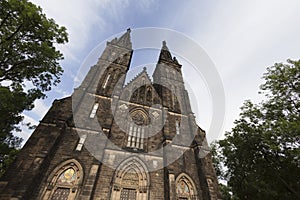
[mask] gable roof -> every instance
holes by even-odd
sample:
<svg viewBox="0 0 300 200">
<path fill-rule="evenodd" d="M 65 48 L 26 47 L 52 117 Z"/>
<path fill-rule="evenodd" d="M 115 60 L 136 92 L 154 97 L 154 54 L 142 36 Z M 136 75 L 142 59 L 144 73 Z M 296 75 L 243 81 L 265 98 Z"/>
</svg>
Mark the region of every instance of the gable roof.
<svg viewBox="0 0 300 200">
<path fill-rule="evenodd" d="M 160 100 L 160 97 L 157 92 L 147 72 L 147 70 L 145 66 L 142 71 L 139 73 L 123 87 L 123 90 L 125 94 L 127 90 L 128 91 L 131 93 L 132 96 L 135 92 L 135 89 L 139 88 L 143 86 L 147 86 L 146 87 L 145 89 L 149 90 L 149 88 L 152 92 L 153 99 Z"/>
</svg>

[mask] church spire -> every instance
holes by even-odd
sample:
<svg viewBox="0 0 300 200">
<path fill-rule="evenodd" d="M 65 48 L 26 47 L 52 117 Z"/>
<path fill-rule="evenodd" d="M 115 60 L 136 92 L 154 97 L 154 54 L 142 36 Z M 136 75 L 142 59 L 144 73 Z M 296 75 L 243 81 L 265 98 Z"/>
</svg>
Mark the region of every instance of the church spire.
<svg viewBox="0 0 300 200">
<path fill-rule="evenodd" d="M 171 63 L 175 64 L 180 65 L 177 60 L 176 57 L 171 58 L 173 57 L 172 56 L 166 44 L 166 41 L 163 41 L 162 44 L 161 52 L 160 53 L 158 63 L 164 62 Z"/>
<path fill-rule="evenodd" d="M 129 27 L 126 32 L 119 38 L 115 38 L 109 43 L 115 44 L 115 45 L 129 49 L 132 49 L 131 37 L 130 36 L 131 30 Z"/>
</svg>

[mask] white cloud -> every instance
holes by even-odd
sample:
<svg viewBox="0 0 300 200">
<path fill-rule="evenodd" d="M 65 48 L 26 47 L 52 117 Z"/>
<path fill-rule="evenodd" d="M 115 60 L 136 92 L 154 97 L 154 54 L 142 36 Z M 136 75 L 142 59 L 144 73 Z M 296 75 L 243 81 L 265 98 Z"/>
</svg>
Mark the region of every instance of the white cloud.
<svg viewBox="0 0 300 200">
<path fill-rule="evenodd" d="M 47 112 L 49 108 L 50 105 L 46 105 L 45 103 L 46 102 L 41 99 L 37 100 L 34 103 L 35 106 L 34 107 L 30 112 L 36 116 L 37 116 L 37 119 L 41 120 Z"/>
<path fill-rule="evenodd" d="M 290 23 L 295 19 L 299 19 L 300 15 L 298 11 L 300 7 L 300 1 L 239 1 L 223 1 L 215 9 L 207 25 L 204 27 L 206 34 L 197 39 L 203 43 L 210 54 L 210 55 L 216 63 L 223 77 L 230 77 L 240 68 L 242 68 L 254 59 L 258 61 L 257 57 L 262 53 L 267 58 L 271 56 L 274 51 L 279 51 L 285 54 L 283 48 L 282 50 L 276 49 L 273 50 L 269 48 L 272 44 L 280 42 L 287 42 L 289 39 L 283 36 L 295 29 L 295 24 Z M 298 36 L 296 32 L 293 36 L 295 40 Z"/>
<path fill-rule="evenodd" d="M 31 126 L 36 125 L 38 125 L 40 120 L 42 120 L 42 119 L 49 109 L 50 105 L 46 105 L 44 100 L 39 99 L 34 102 L 34 108 L 30 111 L 24 112 L 22 115 L 24 118 L 21 124 L 21 132 L 14 132 L 14 135 L 19 137 L 23 138 L 23 140 L 22 144 L 23 146 L 33 132 L 33 130 L 31 129 L 27 129 L 29 128 L 25 125 L 29 122 Z"/>
<path fill-rule="evenodd" d="M 151 13 L 155 7 L 164 6 L 163 11 L 152 17 L 152 26 L 162 26 L 162 21 L 171 19 L 164 17 L 172 15 L 171 21 L 165 21 L 166 27 L 172 27 L 176 29 L 180 26 L 180 30 L 193 38 L 202 45 L 214 62 L 223 80 L 228 103 L 227 108 L 225 130 L 229 130 L 234 119 L 238 118 L 239 108 L 245 99 L 260 99 L 257 95 L 258 85 L 262 82 L 260 78 L 266 67 L 271 65 L 275 62 L 281 62 L 288 58 L 299 58 L 300 52 L 300 42 L 299 38 L 300 32 L 300 27 L 297 23 L 300 19 L 300 1 L 296 0 L 234 1 L 235 0 L 209 2 L 199 1 L 194 1 L 184 4 L 176 4 L 180 1 L 164 4 L 153 1 L 136 1 L 122 0 L 116 1 L 102 0 L 88 0 L 84 1 L 74 0 L 65 0 L 61 1 L 55 0 L 48 1 L 32 0 L 34 2 L 41 5 L 48 16 L 54 18 L 58 23 L 67 27 L 70 35 L 70 41 L 68 45 L 60 47 L 68 60 L 73 60 L 77 63 L 81 63 L 84 49 L 96 46 L 91 42 L 97 38 L 103 40 L 107 35 L 128 25 L 126 12 L 140 12 Z M 135 26 L 135 22 L 142 23 L 143 19 L 136 18 L 129 22 Z M 65 68 L 67 73 L 74 77 L 74 70 L 68 67 L 69 71 Z M 199 116 L 206 118 L 201 112 Z M 81 58 L 77 57 L 80 53 Z"/>
<path fill-rule="evenodd" d="M 201 26 L 196 26 L 199 21 L 196 16 L 193 20 L 187 21 L 190 27 L 195 27 L 192 34 L 200 44 L 202 44 L 214 62 L 223 80 L 227 101 L 227 108 L 225 130 L 229 130 L 233 125 L 233 120 L 238 118 L 239 108 L 245 99 L 250 99 L 257 101 L 262 98 L 257 95 L 258 87 L 262 82 L 261 77 L 267 67 L 277 62 L 283 62 L 288 58 L 299 58 L 300 52 L 300 40 L 298 39 L 300 34 L 300 26 L 294 23 L 300 19 L 300 2 L 291 0 L 285 1 L 274 0 L 262 1 L 254 0 L 256 1 L 219 1 L 212 9 L 206 23 Z M 190 7 L 191 11 L 194 8 Z"/>
<path fill-rule="evenodd" d="M 62 96 L 60 97 L 62 98 L 66 98 L 64 97 L 70 96 L 70 94 L 64 90 L 60 88 L 55 88 L 54 91 Z"/>
<path fill-rule="evenodd" d="M 67 59 L 73 59 L 78 62 L 75 55 L 77 51 L 85 47 L 85 46 L 88 41 L 90 32 L 93 27 L 92 25 L 96 25 L 99 27 L 104 27 L 105 23 L 103 19 L 97 14 L 97 7 L 90 3 L 90 1 L 70 0 L 66 0 L 62 1 L 56 0 L 46 1 L 32 0 L 33 3 L 39 5 L 43 8 L 43 12 L 46 13 L 47 17 L 55 19 L 58 24 L 66 27 L 69 34 L 69 43 L 63 47 L 64 46 L 58 46 L 62 51 Z"/>
</svg>

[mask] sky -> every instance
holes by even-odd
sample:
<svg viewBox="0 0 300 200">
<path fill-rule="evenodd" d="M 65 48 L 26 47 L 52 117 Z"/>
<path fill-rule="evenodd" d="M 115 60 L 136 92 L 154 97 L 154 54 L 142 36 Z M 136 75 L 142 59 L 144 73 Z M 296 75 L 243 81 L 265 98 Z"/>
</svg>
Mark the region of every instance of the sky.
<svg viewBox="0 0 300 200">
<path fill-rule="evenodd" d="M 179 62 L 183 65 L 184 79 L 188 80 L 186 86 L 189 92 L 198 125 L 206 131 L 216 123 L 221 123 L 222 127 L 217 135 L 208 136 L 209 141 L 223 138 L 225 131 L 230 131 L 234 125 L 233 121 L 239 118 L 240 108 L 245 100 L 249 99 L 257 103 L 263 98 L 258 95 L 259 85 L 264 82 L 261 78 L 267 67 L 279 62 L 284 62 L 288 59 L 299 59 L 300 51 L 300 11 L 300 0 L 247 0 L 243 1 L 231 0 L 191 0 L 187 1 L 171 0 L 117 0 L 113 1 L 105 0 L 30 0 L 35 4 L 39 5 L 47 16 L 54 19 L 58 24 L 66 27 L 69 35 L 69 44 L 57 46 L 64 55 L 64 60 L 60 62 L 64 70 L 61 83 L 51 91 L 47 93 L 48 99 L 36 101 L 34 109 L 24 113 L 25 121 L 37 124 L 47 112 L 53 101 L 71 95 L 76 85 L 80 80 L 77 75 L 82 69 L 82 65 L 92 53 L 99 56 L 103 53 L 96 47 L 114 36 L 122 34 L 127 28 L 140 29 L 147 27 L 154 27 L 174 31 L 186 36 L 196 43 L 204 50 L 216 69 L 223 85 L 225 97 L 225 118 L 220 122 L 212 121 L 212 113 L 215 108 L 212 102 L 212 95 L 205 81 L 206 76 L 199 80 L 191 75 L 187 62 L 179 57 Z M 159 52 L 154 50 L 134 52 L 133 61 L 131 66 L 133 74 L 138 72 L 146 65 L 151 67 L 157 60 Z M 18 135 L 27 140 L 33 130 L 24 129 Z M 170 51 L 172 51 L 172 41 L 167 41 Z M 161 41 L 166 39 L 162 36 Z"/>
</svg>

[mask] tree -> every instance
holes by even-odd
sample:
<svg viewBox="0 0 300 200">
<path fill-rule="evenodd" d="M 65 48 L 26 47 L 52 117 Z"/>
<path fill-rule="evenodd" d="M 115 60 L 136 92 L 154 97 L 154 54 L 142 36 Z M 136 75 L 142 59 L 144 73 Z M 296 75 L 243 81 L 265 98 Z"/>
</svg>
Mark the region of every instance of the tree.
<svg viewBox="0 0 300 200">
<path fill-rule="evenodd" d="M 219 182 L 218 185 L 220 193 L 223 200 L 234 200 L 239 199 L 232 195 L 232 188 L 227 185 L 226 167 L 224 165 L 224 159 L 225 159 L 221 151 L 219 141 L 213 141 L 210 145 L 210 151 L 212 156 L 212 160 L 215 171 Z"/>
<path fill-rule="evenodd" d="M 300 161 L 299 163 L 300 150 L 300 61 L 287 60 L 287 63 L 276 63 L 274 66 L 267 68 L 267 72 L 263 76 L 265 81 L 260 88 L 260 93 L 265 95 L 265 100 L 256 105 L 250 101 L 246 101 L 241 109 L 240 119 L 235 121 L 235 127 L 229 132 L 225 133 L 225 139 L 219 141 L 222 160 L 226 168 L 226 177 L 234 195 L 241 199 L 300 199 Z"/>
<path fill-rule="evenodd" d="M 21 140 L 13 135 L 13 131 L 20 131 L 19 124 L 23 119 L 21 113 L 25 110 L 32 110 L 35 99 L 46 98 L 45 92 L 51 90 L 51 86 L 55 85 L 60 82 L 60 77 L 63 71 L 58 61 L 63 59 L 63 55 L 55 48 L 55 44 L 62 44 L 68 41 L 68 39 L 65 27 L 59 27 L 53 19 L 49 19 L 42 13 L 42 9 L 27 0 L 1 0 L 0 5 L 1 9 L 0 14 L 0 151 L 0 176 L 11 159 L 12 155 L 15 155 L 15 148 L 19 147 Z"/>
</svg>

